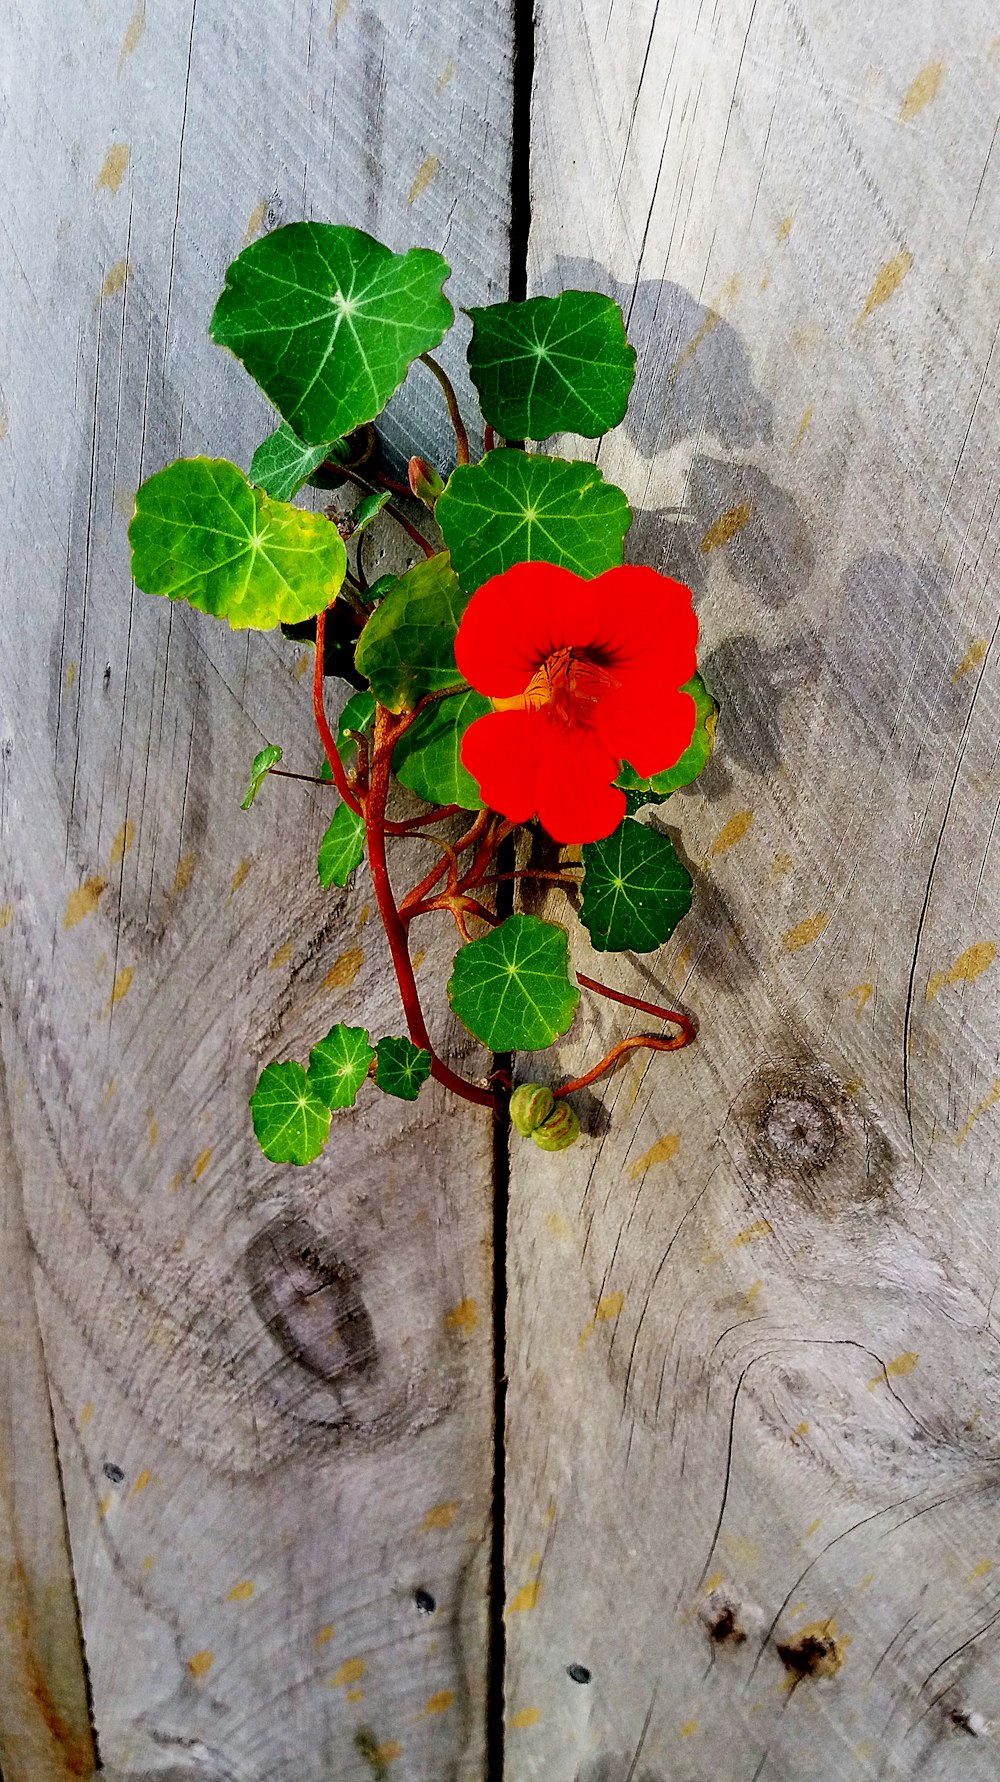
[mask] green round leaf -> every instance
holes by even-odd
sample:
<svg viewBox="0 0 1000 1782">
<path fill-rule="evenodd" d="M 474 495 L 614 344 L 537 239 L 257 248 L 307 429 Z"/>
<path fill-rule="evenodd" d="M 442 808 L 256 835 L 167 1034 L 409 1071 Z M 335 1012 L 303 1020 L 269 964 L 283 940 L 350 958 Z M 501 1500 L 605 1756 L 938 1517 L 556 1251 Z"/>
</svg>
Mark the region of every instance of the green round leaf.
<svg viewBox="0 0 1000 1782">
<path fill-rule="evenodd" d="M 696 709 L 696 723 L 691 743 L 672 768 L 645 779 L 639 777 L 631 767 L 625 764 L 615 783 L 625 790 L 629 815 L 651 803 L 661 803 L 676 790 L 693 782 L 704 769 L 713 751 L 718 706 L 699 673 L 681 689 L 694 697 Z"/>
<path fill-rule="evenodd" d="M 145 481 L 137 491 L 135 515 L 129 529 L 134 580 L 146 593 L 187 600 L 195 608 L 228 621 L 232 629 L 265 629 L 309 619 L 331 604 L 344 580 L 347 553 L 336 529 L 323 517 L 274 500 L 248 482 L 241 471 L 228 461 L 196 458 L 177 461 Z"/>
<path fill-rule="evenodd" d="M 627 339 L 621 312 L 614 300 L 594 292 L 569 289 L 560 295 L 469 309 L 474 325 L 467 359 L 484 418 L 507 439 L 542 440 L 564 430 L 595 438 L 624 418 L 635 373 L 636 352 Z"/>
<path fill-rule="evenodd" d="M 395 586 L 374 610 L 361 636 L 355 656 L 356 668 L 369 680 L 376 699 L 394 713 L 413 708 L 424 694 L 462 683 L 454 657 L 454 639 L 469 596 L 462 592 L 445 551 L 420 561 L 398 579 Z"/>
<path fill-rule="evenodd" d="M 307 1082 L 327 1107 L 332 1110 L 345 1108 L 354 1104 L 358 1092 L 368 1075 L 375 1054 L 366 1029 L 338 1024 L 311 1051 Z"/>
<path fill-rule="evenodd" d="M 246 794 L 240 805 L 240 810 L 250 810 L 263 782 L 274 765 L 282 759 L 283 750 L 277 745 L 266 745 L 264 749 L 258 752 L 252 762 L 250 783 Z"/>
<path fill-rule="evenodd" d="M 375 1074 L 376 1085 L 385 1092 L 400 1099 L 411 1101 L 416 1100 L 423 1085 L 430 1073 L 432 1061 L 430 1052 L 401 1037 L 385 1037 L 377 1043 Z"/>
<path fill-rule="evenodd" d="M 290 1062 L 269 1064 L 262 1073 L 250 1103 L 254 1131 L 265 1155 L 274 1162 L 304 1165 L 314 1160 L 322 1151 L 329 1132 L 330 1110 L 310 1083 L 305 1071 L 298 1062 Z"/>
<path fill-rule="evenodd" d="M 355 538 L 367 528 L 392 498 L 389 491 L 375 491 L 363 497 L 356 505 L 350 514 L 351 528 L 351 536 Z"/>
<path fill-rule="evenodd" d="M 344 886 L 363 857 L 365 842 L 365 821 L 348 804 L 340 802 L 321 842 L 317 862 L 318 876 L 323 887 Z"/>
<path fill-rule="evenodd" d="M 590 578 L 623 563 L 623 539 L 632 518 L 624 492 L 605 481 L 596 465 L 499 448 L 475 465 L 456 468 L 436 506 L 436 516 L 462 587 L 470 594 L 484 582 L 520 562 L 542 560 Z"/>
<path fill-rule="evenodd" d="M 462 764 L 460 753 L 463 736 L 472 722 L 492 709 L 490 701 L 473 690 L 469 690 L 437 702 L 423 710 L 394 747 L 393 770 L 400 783 L 431 804 L 455 804 L 466 810 L 483 809 L 483 803 L 475 780 Z"/>
<path fill-rule="evenodd" d="M 484 936 L 459 949 L 447 992 L 454 1012 L 466 1028 L 487 1047 L 498 1052 L 541 1049 L 570 1027 L 581 994 L 569 979 L 568 936 L 563 927 L 528 915 L 514 915 Z"/>
<path fill-rule="evenodd" d="M 250 481 L 276 500 L 289 501 L 330 454 L 333 448 L 329 445 L 308 446 L 286 424 L 282 423 L 279 428 L 267 437 L 255 450 L 250 469 Z"/>
<path fill-rule="evenodd" d="M 662 945 L 688 910 L 692 899 L 692 880 L 668 837 L 626 817 L 609 838 L 582 847 L 585 868 L 581 920 L 590 933 L 592 947 L 599 951 L 651 951 Z"/>
<path fill-rule="evenodd" d="M 439 254 L 420 248 L 398 256 L 362 231 L 344 226 L 300 221 L 272 231 L 246 248 L 231 265 L 210 326 L 212 340 L 234 352 L 297 435 L 309 445 L 336 439 L 375 419 L 405 377 L 411 361 L 439 344 L 453 321 L 453 311 L 441 288 L 451 269 Z"/>
</svg>

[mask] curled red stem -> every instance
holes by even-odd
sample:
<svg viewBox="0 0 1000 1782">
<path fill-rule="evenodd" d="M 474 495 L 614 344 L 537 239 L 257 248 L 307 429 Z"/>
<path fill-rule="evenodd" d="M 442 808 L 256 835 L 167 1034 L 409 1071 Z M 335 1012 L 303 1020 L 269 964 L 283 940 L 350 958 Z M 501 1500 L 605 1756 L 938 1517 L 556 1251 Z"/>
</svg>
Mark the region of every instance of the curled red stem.
<svg viewBox="0 0 1000 1782">
<path fill-rule="evenodd" d="M 419 360 L 433 373 L 444 393 L 456 442 L 457 460 L 459 465 L 467 465 L 470 460 L 470 449 L 468 435 L 460 409 L 456 393 L 448 375 L 429 353 L 422 353 Z"/>
<path fill-rule="evenodd" d="M 654 1036 L 633 1036 L 625 1039 L 613 1048 L 601 1061 L 585 1074 L 553 1090 L 553 1098 L 558 1099 L 588 1086 L 613 1067 L 628 1050 L 643 1047 L 656 1051 L 670 1051 L 678 1049 L 689 1043 L 687 1035 L 662 1038 Z"/>
<path fill-rule="evenodd" d="M 315 720 L 337 790 L 345 803 L 357 814 L 361 814 L 361 804 L 348 781 L 336 742 L 326 717 L 324 698 L 324 678 L 325 612 L 321 612 L 316 619 L 316 649 L 313 685 L 313 707 Z"/>
</svg>

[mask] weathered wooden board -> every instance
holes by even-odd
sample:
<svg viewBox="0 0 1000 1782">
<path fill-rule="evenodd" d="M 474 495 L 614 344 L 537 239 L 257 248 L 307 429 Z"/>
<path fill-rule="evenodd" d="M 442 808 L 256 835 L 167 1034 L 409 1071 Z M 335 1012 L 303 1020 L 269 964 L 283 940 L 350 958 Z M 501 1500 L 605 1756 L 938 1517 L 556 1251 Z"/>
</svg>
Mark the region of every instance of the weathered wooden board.
<svg viewBox="0 0 1000 1782">
<path fill-rule="evenodd" d="M 8 524 L 0 610 L 4 843 L 0 948 L 5 1060 L 101 1759 L 111 1777 L 283 1779 L 481 1777 L 492 1408 L 489 1122 L 427 1090 L 413 1110 L 391 1102 L 339 1122 L 328 1155 L 306 1172 L 267 1166 L 249 1132 L 246 1098 L 267 1057 L 302 1056 L 333 1019 L 363 1016 L 378 1034 L 402 1026 L 387 963 L 371 935 L 365 874 L 350 895 L 320 893 L 313 868 L 324 804 L 311 787 L 270 786 L 249 815 L 238 812 L 248 761 L 264 739 L 282 742 L 290 766 L 315 767 L 305 656 L 276 637 L 247 637 L 131 591 L 126 530 L 137 482 L 180 452 L 227 454 L 243 464 L 271 424 L 264 402 L 205 332 L 227 262 L 259 229 L 306 215 L 365 225 L 399 248 L 421 241 L 450 256 L 456 304 L 506 295 L 511 42 L 507 5 L 471 18 L 456 0 L 398 8 L 384 0 L 295 0 L 246 10 L 227 1 L 87 0 L 59 14 L 26 0 L 8 10 L 2 96 L 4 332 L 0 354 Z M 431 456 L 450 451 L 440 392 L 419 370 L 397 408 Z M 59 1657 L 68 1624 L 61 1592 L 31 1604 L 37 1647 Z M 4 1770 L 15 1701 L 0 1702 Z M 430 934 L 428 973 L 452 942 Z M 31 1319 L 16 1351 L 31 1377 Z M 40 1520 L 58 1481 L 39 1481 Z M 439 1013 L 441 1043 L 465 1052 Z"/>
<path fill-rule="evenodd" d="M 697 870 L 696 906 L 664 957 L 580 964 L 640 994 L 681 999 L 701 1023 L 694 1050 L 624 1070 L 593 1095 L 587 1137 L 567 1155 L 515 1152 L 511 1218 L 508 1473 L 508 1763 L 510 1782 L 716 1782 L 995 1777 L 1000 1766 L 1000 1392 L 997 1379 L 998 899 L 997 416 L 1000 46 L 993 8 L 766 0 L 635 5 L 539 0 L 533 143 L 533 289 L 596 283 L 622 299 L 640 362 L 630 419 L 597 455 L 637 506 L 634 551 L 696 586 L 707 676 L 722 702 L 718 758 L 700 786 L 659 813 Z M 628 1027 L 602 1004 L 562 1053 L 568 1076 Z"/>
</svg>

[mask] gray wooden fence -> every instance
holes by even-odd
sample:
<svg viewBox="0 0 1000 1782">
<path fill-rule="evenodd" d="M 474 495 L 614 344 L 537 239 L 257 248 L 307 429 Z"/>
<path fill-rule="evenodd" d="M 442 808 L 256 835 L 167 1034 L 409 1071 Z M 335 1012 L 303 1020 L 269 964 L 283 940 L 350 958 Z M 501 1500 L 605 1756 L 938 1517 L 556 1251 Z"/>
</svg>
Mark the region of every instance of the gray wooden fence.
<svg viewBox="0 0 1000 1782">
<path fill-rule="evenodd" d="M 1000 1421 L 996 1151 L 1000 1129 L 997 614 L 1000 22 L 984 1 L 536 0 L 535 10 L 448 0 L 71 0 L 60 10 L 15 0 L 3 24 L 0 445 L 7 490 L 0 610 L 0 1171 L 0 1756 L 5 1782 L 108 1775 L 115 1782 L 500 1782 L 846 1782 L 850 1778 L 987 1779 L 1000 1774 Z M 180 452 L 250 457 L 266 407 L 205 330 L 227 263 L 259 230 L 310 215 L 445 251 L 457 304 L 499 299 L 523 274 L 518 166 L 531 148 L 529 289 L 599 286 L 622 302 L 640 364 L 628 421 L 595 452 L 635 505 L 632 553 L 693 583 L 709 680 L 722 705 L 716 760 L 668 815 L 698 876 L 695 907 L 665 954 L 619 965 L 622 988 L 685 1003 L 701 1023 L 692 1051 L 633 1063 L 582 1100 L 586 1135 L 569 1154 L 512 1150 L 506 1268 L 505 1427 L 494 1431 L 493 1168 L 489 1122 L 429 1088 L 416 1106 L 345 1120 L 336 1149 L 303 1173 L 268 1166 L 248 1133 L 245 1099 L 266 1057 L 303 1054 L 325 1018 L 399 1022 L 363 870 L 349 895 L 313 888 L 322 805 L 307 787 L 236 810 L 249 758 L 264 739 L 309 749 L 304 653 L 270 636 L 243 637 L 133 592 L 125 532 L 137 482 Z M 448 450 L 435 385 L 412 376 L 392 428 L 443 460 Z M 558 1061 L 569 1075 L 628 1027 L 608 1004 L 581 1016 Z M 491 1509 L 504 1479 L 505 1575 L 490 1567 Z M 427 975 L 449 960 L 445 930 L 430 941 Z M 437 1030 L 459 1058 L 470 1046 L 441 1014 Z"/>
</svg>

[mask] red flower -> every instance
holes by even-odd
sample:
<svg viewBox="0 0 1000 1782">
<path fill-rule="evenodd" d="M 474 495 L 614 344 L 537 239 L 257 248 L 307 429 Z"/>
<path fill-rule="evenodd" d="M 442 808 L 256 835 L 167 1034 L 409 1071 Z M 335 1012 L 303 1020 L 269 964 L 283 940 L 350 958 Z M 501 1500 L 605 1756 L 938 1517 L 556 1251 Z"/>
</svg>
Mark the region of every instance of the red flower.
<svg viewBox="0 0 1000 1782">
<path fill-rule="evenodd" d="M 625 794 L 612 785 L 625 760 L 643 777 L 671 768 L 691 743 L 696 715 L 693 698 L 680 690 L 696 671 L 697 624 L 689 588 L 648 568 L 624 566 L 589 581 L 553 564 L 523 563 L 488 581 L 473 595 L 460 624 L 455 647 L 458 669 L 476 690 L 491 698 L 495 711 L 476 720 L 464 734 L 462 762 L 477 781 L 486 805 L 518 823 L 536 814 L 547 831 L 559 842 L 591 842 L 611 834 L 626 812 Z"/>
</svg>

